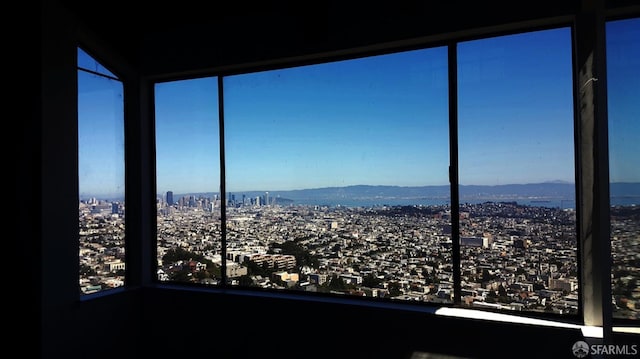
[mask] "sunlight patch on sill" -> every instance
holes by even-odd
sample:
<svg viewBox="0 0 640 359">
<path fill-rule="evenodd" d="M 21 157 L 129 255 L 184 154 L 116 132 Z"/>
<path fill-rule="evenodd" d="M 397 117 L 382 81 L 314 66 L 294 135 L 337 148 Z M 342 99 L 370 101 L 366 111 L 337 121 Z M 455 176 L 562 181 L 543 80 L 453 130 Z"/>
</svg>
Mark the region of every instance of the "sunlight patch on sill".
<svg viewBox="0 0 640 359">
<path fill-rule="evenodd" d="M 529 318 L 505 314 L 488 312 L 470 309 L 452 308 L 438 308 L 435 313 L 437 315 L 475 319 L 487 320 L 541 326 L 557 327 L 575 329 L 580 329 L 585 337 L 599 338 L 603 338 L 603 329 L 600 327 L 587 326 L 562 322 L 540 319 Z"/>
<path fill-rule="evenodd" d="M 613 332 L 625 333 L 634 334 L 640 334 L 640 327 L 615 327 L 615 326 L 612 328 Z"/>
<path fill-rule="evenodd" d="M 601 339 L 604 338 L 604 331 L 602 327 L 590 326 L 580 326 L 583 336 L 590 338 L 597 338 Z"/>
</svg>

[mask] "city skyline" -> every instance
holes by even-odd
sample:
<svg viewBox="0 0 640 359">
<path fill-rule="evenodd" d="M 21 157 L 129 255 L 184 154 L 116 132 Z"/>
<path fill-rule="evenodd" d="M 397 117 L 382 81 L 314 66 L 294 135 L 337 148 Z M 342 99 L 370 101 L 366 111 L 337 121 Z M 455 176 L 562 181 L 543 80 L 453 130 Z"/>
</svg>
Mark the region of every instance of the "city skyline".
<svg viewBox="0 0 640 359">
<path fill-rule="evenodd" d="M 438 47 L 360 59 L 224 77 L 226 192 L 273 191 L 357 185 L 390 185 L 403 186 L 448 185 L 449 141 L 447 47 Z M 460 185 L 490 185 L 574 180 L 571 33 L 569 27 L 463 42 L 458 45 L 458 139 Z M 156 84 L 157 193 L 220 192 L 218 101 L 217 76 Z M 632 101 L 633 88 L 609 85 L 610 137 L 624 141 L 611 141 L 611 182 L 640 182 L 640 167 L 634 156 L 638 141 L 637 101 Z M 96 136 L 88 137 L 80 128 L 80 183 L 86 196 L 118 192 L 117 180 L 124 175 L 116 166 L 123 147 L 118 133 L 109 142 L 104 140 L 106 131 L 95 131 Z M 622 57 L 611 56 L 608 61 L 609 83 L 638 76 L 637 58 L 627 53 Z M 620 40 L 608 43 L 608 51 L 615 56 L 617 43 L 628 43 L 638 32 L 638 21 L 610 22 L 608 35 Z M 79 107 L 80 116 L 91 108 L 93 122 L 112 114 L 114 109 L 103 111 L 99 101 L 85 97 L 85 107 Z M 101 155 L 99 148 L 107 148 L 116 158 Z M 115 177 L 91 176 L 108 171 Z M 631 54 L 640 54 L 636 46 Z"/>
</svg>

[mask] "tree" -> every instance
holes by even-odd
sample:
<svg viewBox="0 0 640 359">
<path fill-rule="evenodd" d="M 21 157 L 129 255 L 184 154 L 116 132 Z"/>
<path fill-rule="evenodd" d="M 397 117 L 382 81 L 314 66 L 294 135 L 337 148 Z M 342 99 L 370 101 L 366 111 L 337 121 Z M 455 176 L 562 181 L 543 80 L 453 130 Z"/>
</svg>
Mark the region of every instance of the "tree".
<svg viewBox="0 0 640 359">
<path fill-rule="evenodd" d="M 207 270 L 206 270 L 209 275 L 209 277 L 214 278 L 221 278 L 221 269 L 219 265 L 212 263 L 211 263 L 207 265 Z"/>
<path fill-rule="evenodd" d="M 263 266 L 259 266 L 256 262 L 249 260 L 248 260 L 244 262 L 246 264 L 247 268 L 248 275 L 259 275 L 263 276 L 265 275 L 269 275 L 269 272 L 266 272 L 265 265 L 263 262 Z"/>
<path fill-rule="evenodd" d="M 168 263 L 174 263 L 180 261 L 187 261 L 192 260 L 207 264 L 207 268 L 208 267 L 215 264 L 210 260 L 206 259 L 203 255 L 189 251 L 179 247 L 174 247 L 176 248 L 169 249 L 162 258 L 163 262 Z"/>
<path fill-rule="evenodd" d="M 210 278 L 210 276 L 208 272 L 206 271 L 198 271 L 194 273 L 193 274 L 193 275 L 196 279 L 201 280 L 208 278 Z"/>
<path fill-rule="evenodd" d="M 389 285 L 388 290 L 389 288 L 389 295 L 392 297 L 396 297 L 402 294 L 401 289 L 400 283 L 396 282 L 390 282 Z"/>
<path fill-rule="evenodd" d="M 490 274 L 490 272 L 488 268 L 483 268 L 482 273 L 482 277 L 483 281 L 488 281 L 495 278 L 495 276 Z"/>
<path fill-rule="evenodd" d="M 348 288 L 345 282 L 335 274 L 334 273 L 331 278 L 328 285 L 329 289 L 337 291 L 344 291 Z"/>
<path fill-rule="evenodd" d="M 85 264 L 81 264 L 83 265 L 80 265 L 80 274 L 83 276 L 93 276 L 97 275 L 97 272 L 91 267 Z"/>
<path fill-rule="evenodd" d="M 250 275 L 243 275 L 238 278 L 239 285 L 242 286 L 248 287 L 249 286 L 254 286 L 254 282 Z"/>
<path fill-rule="evenodd" d="M 502 303 L 506 303 L 511 302 L 510 298 L 508 296 L 507 291 L 503 285 L 501 283 L 498 288 L 498 293 L 499 301 Z"/>
<path fill-rule="evenodd" d="M 498 295 L 501 297 L 505 297 L 507 296 L 507 292 L 505 288 L 501 283 L 498 287 Z"/>
<path fill-rule="evenodd" d="M 496 303 L 498 299 L 498 296 L 496 292 L 497 291 L 489 290 L 487 296 L 485 300 L 488 303 Z"/>
<path fill-rule="evenodd" d="M 364 287 L 375 288 L 380 286 L 381 282 L 381 280 L 376 277 L 372 274 L 368 274 L 363 278 L 363 282 L 362 284 Z"/>
<path fill-rule="evenodd" d="M 170 274 L 170 278 L 172 281 L 185 282 L 191 282 L 192 280 L 192 276 L 191 272 L 189 268 L 183 268 L 183 269 L 173 272 Z"/>
</svg>

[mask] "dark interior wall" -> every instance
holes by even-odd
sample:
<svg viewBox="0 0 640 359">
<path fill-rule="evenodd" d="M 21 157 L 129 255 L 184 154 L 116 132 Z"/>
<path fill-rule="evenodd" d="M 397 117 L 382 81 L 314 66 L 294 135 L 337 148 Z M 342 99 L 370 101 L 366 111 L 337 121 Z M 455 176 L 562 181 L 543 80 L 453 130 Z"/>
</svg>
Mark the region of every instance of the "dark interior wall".
<svg viewBox="0 0 640 359">
<path fill-rule="evenodd" d="M 209 293 L 162 289 L 150 289 L 144 293 L 144 314 L 145 332 L 151 340 L 146 346 L 152 353 L 151 357 L 165 358 L 178 357 L 187 353 L 191 355 L 226 358 L 352 358 L 409 359 L 414 352 L 432 353 L 470 358 L 503 358 L 512 357 L 535 358 L 570 358 L 572 345 L 582 339 L 580 331 L 575 329 L 549 328 L 445 317 L 430 313 L 359 306 L 340 303 L 270 298 L 242 295 Z"/>
<path fill-rule="evenodd" d="M 96 351 L 105 356 L 120 357 L 123 348 L 134 348 L 140 343 L 140 297 L 135 290 L 80 302 L 78 280 L 79 267 L 78 252 L 78 154 L 76 58 L 77 54 L 77 21 L 73 15 L 51 2 L 43 2 L 42 13 L 40 51 L 42 59 L 35 113 L 28 126 L 35 136 L 25 138 L 25 143 L 32 152 L 33 174 L 31 188 L 24 189 L 34 201 L 21 214 L 26 221 L 33 220 L 27 226 L 33 233 L 31 249 L 40 255 L 32 268 L 39 297 L 35 310 L 39 322 L 35 328 L 40 328 L 39 347 L 44 358 L 91 358 Z"/>
<path fill-rule="evenodd" d="M 12 102 L 5 108 L 11 113 L 20 114 L 18 141 L 12 141 L 13 149 L 17 155 L 14 160 L 14 181 L 12 189 L 16 196 L 18 208 L 15 225 L 18 235 L 9 241 L 18 244 L 17 251 L 29 256 L 30 268 L 15 276 L 10 283 L 18 288 L 17 308 L 11 307 L 18 313 L 25 313 L 25 315 L 14 315 L 4 324 L 10 328 L 18 328 L 15 343 L 26 335 L 35 344 L 30 346 L 16 345 L 14 349 L 26 357 L 40 357 L 41 339 L 42 297 L 41 277 L 40 273 L 42 258 L 41 228 L 39 224 L 42 217 L 40 212 L 37 208 L 41 197 L 40 185 L 41 143 L 42 137 L 41 118 L 42 110 L 41 71 L 25 66 L 24 59 L 40 59 L 42 54 L 41 41 L 42 25 L 40 16 L 24 16 L 21 24 L 32 31 L 25 31 L 19 39 L 11 38 L 8 43 L 12 53 L 20 54 L 20 57 L 9 56 L 9 68 L 17 69 L 18 73 L 31 75 L 9 82 L 9 89 L 24 89 L 22 94 L 25 102 Z M 40 12 L 41 8 L 39 3 L 31 11 Z M 18 11 L 28 11 L 25 6 Z M 9 342 L 15 337 L 10 335 Z"/>
</svg>

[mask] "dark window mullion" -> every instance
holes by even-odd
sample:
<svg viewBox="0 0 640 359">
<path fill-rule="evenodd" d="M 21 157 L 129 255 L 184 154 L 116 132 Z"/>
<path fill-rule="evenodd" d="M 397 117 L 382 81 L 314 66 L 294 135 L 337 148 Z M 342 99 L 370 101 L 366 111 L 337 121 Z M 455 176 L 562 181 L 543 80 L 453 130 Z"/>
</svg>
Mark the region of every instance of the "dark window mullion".
<svg viewBox="0 0 640 359">
<path fill-rule="evenodd" d="M 604 7 L 603 0 L 583 0 L 585 10 L 576 17 L 574 34 L 576 63 L 574 85 L 574 92 L 576 96 L 576 112 L 578 116 L 578 128 L 579 164 L 577 181 L 579 190 L 578 202 L 579 248 L 581 276 L 580 288 L 584 325 L 603 327 L 604 341 L 609 341 L 611 334 L 611 281 L 609 212 L 608 139 L 604 19 L 601 14 Z"/>
<path fill-rule="evenodd" d="M 457 109 L 458 105 L 457 66 L 457 43 L 448 45 L 448 78 L 449 100 L 449 132 L 450 154 L 449 179 L 450 183 L 451 226 L 452 256 L 453 265 L 454 297 L 454 304 L 459 306 L 461 299 L 461 269 L 459 221 L 459 201 L 458 158 L 458 113 Z"/>
<path fill-rule="evenodd" d="M 225 149 L 224 112 L 224 98 L 223 77 L 219 76 L 217 80 L 218 88 L 219 129 L 220 159 L 220 192 L 221 204 L 220 208 L 221 234 L 221 287 L 227 287 L 226 262 L 226 247 L 227 243 L 226 238 L 226 190 L 225 159 Z"/>
<path fill-rule="evenodd" d="M 122 82 L 119 78 L 112 76 L 99 72 L 91 70 L 86 68 L 80 67 L 78 67 L 78 70 L 95 75 L 101 77 L 113 80 L 120 82 Z"/>
</svg>

